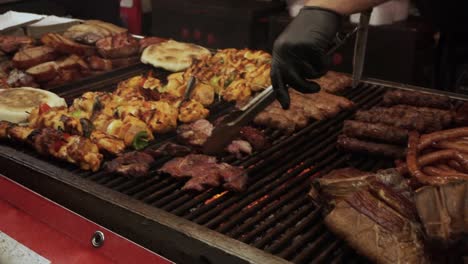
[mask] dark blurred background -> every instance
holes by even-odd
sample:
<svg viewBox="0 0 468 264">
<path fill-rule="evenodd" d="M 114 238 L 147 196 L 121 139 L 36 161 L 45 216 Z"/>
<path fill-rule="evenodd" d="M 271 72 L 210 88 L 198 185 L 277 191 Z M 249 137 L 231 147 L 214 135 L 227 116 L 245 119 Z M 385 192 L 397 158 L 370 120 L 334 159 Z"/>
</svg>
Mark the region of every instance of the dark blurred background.
<svg viewBox="0 0 468 264">
<path fill-rule="evenodd" d="M 270 51 L 274 40 L 292 19 L 288 11 L 286 1 L 226 0 L 121 0 L 78 0 L 24 0 L 20 1 L 0 0 L 0 13 L 10 10 L 59 15 L 87 19 L 99 19 L 120 25 L 131 25 L 137 23 L 132 32 L 139 34 L 171 38 L 179 41 L 192 42 L 212 48 L 240 48 L 261 49 Z M 435 31 L 418 16 L 410 15 L 407 20 L 388 25 L 370 27 L 365 68 L 364 72 L 365 76 L 427 87 L 431 87 L 435 39 Z M 354 39 L 350 39 L 333 57 L 333 69 L 344 72 L 351 72 Z M 344 22 L 344 31 L 351 31 L 354 26 L 347 18 Z M 122 10 L 133 10 L 139 15 L 130 17 Z"/>
</svg>

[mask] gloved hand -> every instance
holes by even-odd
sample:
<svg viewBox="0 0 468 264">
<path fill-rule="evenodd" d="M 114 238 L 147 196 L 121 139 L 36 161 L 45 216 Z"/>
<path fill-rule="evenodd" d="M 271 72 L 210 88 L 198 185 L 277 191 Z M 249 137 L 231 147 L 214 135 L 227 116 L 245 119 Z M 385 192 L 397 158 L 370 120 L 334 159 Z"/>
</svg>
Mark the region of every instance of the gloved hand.
<svg viewBox="0 0 468 264">
<path fill-rule="evenodd" d="M 275 41 L 273 49 L 271 76 L 272 84 L 275 91 L 276 97 L 284 109 L 289 108 L 290 100 L 288 92 L 288 85 L 292 88 L 304 93 L 313 93 L 320 91 L 320 86 L 314 82 L 305 81 L 308 79 L 318 78 L 326 73 L 329 63 L 326 54 L 331 47 L 334 39 L 341 25 L 341 15 L 333 11 L 316 7 L 304 7 L 297 16 L 288 26 Z"/>
</svg>

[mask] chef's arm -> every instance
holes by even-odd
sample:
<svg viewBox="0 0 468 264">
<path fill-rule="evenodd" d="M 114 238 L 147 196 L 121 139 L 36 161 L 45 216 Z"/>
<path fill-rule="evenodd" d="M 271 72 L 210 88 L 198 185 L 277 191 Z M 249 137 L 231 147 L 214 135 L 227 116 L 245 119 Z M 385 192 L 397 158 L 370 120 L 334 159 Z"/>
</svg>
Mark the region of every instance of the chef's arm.
<svg viewBox="0 0 468 264">
<path fill-rule="evenodd" d="M 319 7 L 325 9 L 332 10 L 342 15 L 348 15 L 364 11 L 378 5 L 379 5 L 389 0 L 308 0 L 305 2 L 305 6 Z"/>
</svg>

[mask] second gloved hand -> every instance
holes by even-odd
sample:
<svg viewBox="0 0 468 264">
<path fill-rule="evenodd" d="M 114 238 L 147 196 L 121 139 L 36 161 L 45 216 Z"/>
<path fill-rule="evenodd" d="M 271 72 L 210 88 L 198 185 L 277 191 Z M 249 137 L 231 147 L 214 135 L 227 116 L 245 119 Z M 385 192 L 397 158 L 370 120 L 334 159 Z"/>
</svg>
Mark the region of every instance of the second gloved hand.
<svg viewBox="0 0 468 264">
<path fill-rule="evenodd" d="M 328 59 L 325 53 L 330 49 L 334 39 L 341 25 L 341 15 L 333 11 L 316 7 L 304 7 L 297 16 L 280 35 L 274 43 L 273 52 L 271 74 L 272 84 L 278 100 L 285 109 L 289 108 L 290 100 L 288 92 L 288 86 L 304 93 L 310 93 L 317 92 L 321 89 L 318 84 L 306 80 L 320 77 L 326 73 L 328 66 Z"/>
</svg>

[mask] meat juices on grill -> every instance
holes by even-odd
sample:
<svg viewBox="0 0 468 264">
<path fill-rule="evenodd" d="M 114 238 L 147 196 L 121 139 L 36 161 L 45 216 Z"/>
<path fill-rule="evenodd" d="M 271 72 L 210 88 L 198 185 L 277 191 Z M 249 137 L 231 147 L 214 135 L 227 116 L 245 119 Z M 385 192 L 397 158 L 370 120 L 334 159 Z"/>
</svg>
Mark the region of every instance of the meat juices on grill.
<svg viewBox="0 0 468 264">
<path fill-rule="evenodd" d="M 243 169 L 224 163 L 218 163 L 216 157 L 198 154 L 191 154 L 184 157 L 175 158 L 165 163 L 159 171 L 170 174 L 172 177 L 179 178 L 183 178 L 190 177 L 191 179 L 186 183 L 182 189 L 187 190 L 193 190 L 202 191 L 209 187 L 216 187 L 221 185 L 222 182 L 225 188 L 236 191 L 242 191 L 246 188 L 247 176 Z"/>
<path fill-rule="evenodd" d="M 411 200 L 401 194 L 409 188 L 399 183 L 405 180 L 393 169 L 375 173 L 361 172 L 353 168 L 345 168 L 343 169 L 335 170 L 317 180 L 319 187 L 314 192 L 325 198 L 327 204 L 332 207 L 325 219 L 325 223 L 330 230 L 348 242 L 352 248 L 376 263 L 427 263 L 428 261 L 425 255 L 421 228 L 417 221 L 415 208 Z"/>
<path fill-rule="evenodd" d="M 369 123 L 351 120 L 345 120 L 344 123 L 343 132 L 346 136 L 364 140 L 367 139 L 381 141 L 389 143 L 393 143 L 401 145 L 406 145 L 408 137 L 408 130 L 396 127 L 378 123 Z"/>
<path fill-rule="evenodd" d="M 396 105 L 401 104 L 414 106 L 421 107 L 429 107 L 443 109 L 450 109 L 451 107 L 450 98 L 446 96 L 440 95 L 430 94 L 419 92 L 414 91 L 394 90 L 390 90 L 385 93 L 383 99 L 384 104 L 389 105 Z"/>
<path fill-rule="evenodd" d="M 387 157 L 396 158 L 403 158 L 405 155 L 405 148 L 403 147 L 382 143 L 378 143 L 361 140 L 343 135 L 339 135 L 337 142 L 338 146 L 346 150 L 354 152 L 375 154 Z"/>
</svg>

